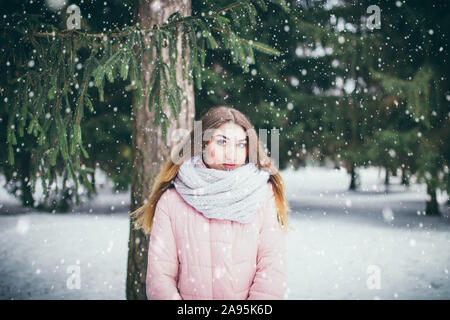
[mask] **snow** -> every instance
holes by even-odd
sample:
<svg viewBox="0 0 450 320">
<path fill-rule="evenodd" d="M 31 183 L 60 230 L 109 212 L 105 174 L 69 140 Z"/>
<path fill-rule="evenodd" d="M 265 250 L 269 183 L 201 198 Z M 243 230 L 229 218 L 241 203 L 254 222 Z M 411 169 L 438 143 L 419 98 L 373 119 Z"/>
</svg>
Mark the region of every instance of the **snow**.
<svg viewBox="0 0 450 320">
<path fill-rule="evenodd" d="M 386 194 L 383 183 L 384 173 L 376 168 L 361 169 L 361 190 L 356 192 L 348 192 L 349 176 L 344 169 L 338 170 L 314 167 L 307 167 L 297 171 L 287 170 L 281 172 L 286 185 L 286 192 L 291 208 L 290 223 L 293 228 L 288 235 L 288 286 L 287 299 L 450 299 L 450 223 L 446 204 L 447 194 L 439 193 L 438 200 L 444 213 L 442 217 L 423 216 L 426 194 L 424 185 L 413 183 L 409 189 L 399 186 L 396 176 L 391 179 L 393 184 Z M 128 209 L 129 193 L 114 194 L 110 190 L 110 184 L 102 183 L 99 196 L 75 209 L 73 213 L 44 213 L 20 208 L 17 201 L 0 188 L 0 299 L 125 299 L 125 288 L 129 226 Z"/>
<path fill-rule="evenodd" d="M 450 299 L 450 229 L 449 208 L 443 205 L 447 197 L 440 192 L 438 199 L 441 203 L 442 217 L 432 217 L 423 215 L 426 196 L 426 186 L 415 184 L 408 190 L 398 185 L 392 185 L 389 192 L 385 193 L 383 182 L 384 172 L 374 168 L 361 170 L 361 191 L 355 192 L 346 191 L 350 179 L 345 170 L 337 170 L 310 167 L 297 171 L 287 170 L 282 173 L 286 186 L 288 200 L 293 210 L 290 221 L 294 229 L 288 237 L 288 264 L 289 290 L 287 298 L 296 299 Z M 378 285 L 372 286 L 374 277 L 378 277 Z M 392 177 L 394 183 L 399 181 Z"/>
<path fill-rule="evenodd" d="M 1 217 L 0 254 L 1 258 L 0 269 L 0 299 L 122 299 L 124 295 L 126 271 L 128 230 L 127 225 L 127 218 L 126 214 L 104 215 L 74 214 L 53 214 L 31 213 Z M 79 266 L 80 289 L 71 289 L 72 277 L 70 270 Z"/>
<path fill-rule="evenodd" d="M 43 213 L 19 207 L 19 202 L 10 195 L 1 187 L 0 189 L 0 299 L 125 299 L 125 289 L 129 227 L 128 212 L 130 195 L 126 193 L 116 194 L 111 191 L 111 182 L 101 175 L 95 175 L 99 180 L 99 195 L 91 201 L 75 208 L 74 213 Z M 37 194 L 41 192 L 38 181 Z M 77 289 L 77 277 L 81 285 Z"/>
</svg>

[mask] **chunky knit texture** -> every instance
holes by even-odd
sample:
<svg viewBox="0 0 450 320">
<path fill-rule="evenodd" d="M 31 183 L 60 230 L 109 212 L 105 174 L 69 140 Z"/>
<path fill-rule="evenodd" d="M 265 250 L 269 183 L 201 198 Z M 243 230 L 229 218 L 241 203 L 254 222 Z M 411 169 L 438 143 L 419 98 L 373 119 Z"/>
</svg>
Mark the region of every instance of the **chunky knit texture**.
<svg viewBox="0 0 450 320">
<path fill-rule="evenodd" d="M 241 166 L 229 171 L 210 168 L 206 167 L 203 161 L 200 153 L 184 161 L 180 167 L 177 176 L 174 181 L 175 188 L 185 201 L 200 212 L 206 217 L 222 220 L 230 220 L 242 223 L 247 223 L 251 222 L 256 211 L 260 208 L 264 201 L 268 196 L 269 189 L 267 183 L 270 176 L 269 172 L 260 169 L 254 164 L 249 162 Z"/>
</svg>

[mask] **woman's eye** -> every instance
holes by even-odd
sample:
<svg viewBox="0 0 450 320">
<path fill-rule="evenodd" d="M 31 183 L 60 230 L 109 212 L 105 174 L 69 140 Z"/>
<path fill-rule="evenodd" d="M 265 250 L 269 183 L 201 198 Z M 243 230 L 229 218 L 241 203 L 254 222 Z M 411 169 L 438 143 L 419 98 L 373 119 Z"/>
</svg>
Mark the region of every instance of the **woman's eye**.
<svg viewBox="0 0 450 320">
<path fill-rule="evenodd" d="M 246 143 L 242 143 L 238 144 L 240 148 L 245 148 L 246 147 Z"/>
<path fill-rule="evenodd" d="M 217 143 L 220 145 L 225 145 L 225 140 L 217 140 Z"/>
</svg>

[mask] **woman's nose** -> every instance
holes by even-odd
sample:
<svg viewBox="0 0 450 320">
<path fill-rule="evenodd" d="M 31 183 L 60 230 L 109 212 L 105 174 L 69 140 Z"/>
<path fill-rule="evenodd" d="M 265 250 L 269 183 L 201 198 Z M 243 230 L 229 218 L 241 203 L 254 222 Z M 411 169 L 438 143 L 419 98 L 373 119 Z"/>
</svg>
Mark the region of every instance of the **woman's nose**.
<svg viewBox="0 0 450 320">
<path fill-rule="evenodd" d="M 235 160 L 236 153 L 235 146 L 231 145 L 232 146 L 228 145 L 226 151 L 226 163 L 234 163 L 236 159 Z"/>
</svg>

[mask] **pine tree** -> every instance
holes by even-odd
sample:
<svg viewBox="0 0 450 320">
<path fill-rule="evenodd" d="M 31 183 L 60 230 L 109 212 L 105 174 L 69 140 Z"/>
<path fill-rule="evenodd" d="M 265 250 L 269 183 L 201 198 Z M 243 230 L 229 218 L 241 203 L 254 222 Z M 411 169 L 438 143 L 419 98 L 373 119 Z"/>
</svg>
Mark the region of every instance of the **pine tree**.
<svg viewBox="0 0 450 320">
<path fill-rule="evenodd" d="M 282 54 L 276 57 L 263 56 L 251 75 L 242 75 L 234 66 L 224 63 L 218 58 L 210 62 L 218 71 L 209 71 L 208 91 L 203 92 L 202 101 L 229 102 L 245 110 L 257 107 L 258 113 L 253 116 L 260 127 L 269 124 L 283 128 L 283 137 L 280 152 L 282 165 L 286 166 L 295 162 L 298 167 L 309 154 L 319 161 L 327 158 L 344 163 L 351 176 L 350 189 L 356 189 L 358 184 L 357 167 L 378 165 L 386 168 L 385 182 L 390 182 L 390 175 L 396 175 L 398 170 L 402 172 L 402 182 L 408 185 L 410 176 L 417 175 L 420 181 L 426 182 L 425 176 L 438 177 L 440 189 L 447 189 L 449 155 L 445 143 L 449 138 L 448 123 L 448 87 L 446 54 L 445 50 L 447 35 L 441 32 L 448 23 L 448 5 L 441 3 L 412 1 L 407 3 L 383 1 L 379 5 L 381 9 L 381 29 L 369 30 L 366 24 L 368 15 L 366 10 L 372 3 L 368 1 L 343 1 L 330 7 L 325 1 L 293 1 L 289 16 L 271 12 L 273 17 L 280 17 L 283 23 L 274 18 L 265 17 L 267 31 L 257 35 L 267 42 L 276 43 Z M 438 169 L 425 174 L 428 161 L 421 155 L 432 151 L 438 154 Z M 211 88 L 221 93 L 209 95 Z"/>
</svg>

